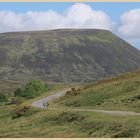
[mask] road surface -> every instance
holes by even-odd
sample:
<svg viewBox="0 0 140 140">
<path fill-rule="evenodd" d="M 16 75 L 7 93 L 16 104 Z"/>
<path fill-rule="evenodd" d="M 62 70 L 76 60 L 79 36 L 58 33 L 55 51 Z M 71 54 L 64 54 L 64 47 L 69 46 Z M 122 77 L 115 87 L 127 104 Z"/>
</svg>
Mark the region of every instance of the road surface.
<svg viewBox="0 0 140 140">
<path fill-rule="evenodd" d="M 32 103 L 32 106 L 36 107 L 41 108 L 47 109 L 48 108 L 47 104 L 48 102 L 59 98 L 64 96 L 66 93 L 66 91 L 69 89 L 61 91 L 49 96 L 39 100 Z M 45 103 L 45 107 L 44 105 Z"/>
</svg>

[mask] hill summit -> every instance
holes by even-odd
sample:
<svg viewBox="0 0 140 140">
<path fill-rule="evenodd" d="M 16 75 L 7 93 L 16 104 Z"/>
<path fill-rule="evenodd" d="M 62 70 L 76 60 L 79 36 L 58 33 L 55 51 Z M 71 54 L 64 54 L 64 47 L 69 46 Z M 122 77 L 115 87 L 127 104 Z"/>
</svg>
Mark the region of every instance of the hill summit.
<svg viewBox="0 0 140 140">
<path fill-rule="evenodd" d="M 9 80 L 27 80 L 36 78 L 48 81 L 59 82 L 92 82 L 101 79 L 105 77 L 112 76 L 117 74 L 134 70 L 140 67 L 140 51 L 139 51 L 128 43 L 115 35 L 109 31 L 105 30 L 93 29 L 56 29 L 58 30 L 38 31 L 24 32 L 2 33 L 0 35 L 0 79 Z"/>
</svg>

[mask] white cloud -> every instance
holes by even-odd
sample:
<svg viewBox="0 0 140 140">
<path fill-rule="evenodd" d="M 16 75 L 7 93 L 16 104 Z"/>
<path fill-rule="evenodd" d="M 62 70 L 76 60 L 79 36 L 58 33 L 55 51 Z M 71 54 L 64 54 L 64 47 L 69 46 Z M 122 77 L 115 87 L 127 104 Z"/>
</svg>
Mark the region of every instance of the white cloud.
<svg viewBox="0 0 140 140">
<path fill-rule="evenodd" d="M 23 28 L 23 23 L 22 25 L 23 21 L 23 20 L 21 16 L 17 14 L 10 11 L 1 11 L 0 14 L 0 32 L 5 31 L 7 31 L 14 30 L 14 31 L 19 29 L 19 30 Z"/>
<path fill-rule="evenodd" d="M 140 44 L 140 27 L 139 29 L 140 23 L 140 9 L 134 9 L 126 12 L 120 17 L 120 21 L 115 22 L 111 20 L 111 18 L 103 11 L 99 10 L 95 10 L 92 8 L 87 4 L 80 3 L 76 3 L 61 13 L 52 10 L 42 11 L 36 11 L 38 12 L 33 11 L 29 11 L 25 13 L 18 13 L 10 11 L 0 11 L 0 32 L 20 31 L 37 30 L 44 30 L 62 28 L 94 28 L 105 29 L 110 30 L 119 35 L 125 39 L 129 42 L 137 46 Z"/>
<path fill-rule="evenodd" d="M 118 31 L 119 35 L 126 39 L 128 42 L 139 49 L 140 49 L 140 26 L 139 28 L 140 24 L 140 9 L 134 9 L 130 10 L 126 12 L 123 14 L 122 15 L 120 18 L 120 22 L 118 27 Z"/>
<path fill-rule="evenodd" d="M 78 3 L 74 5 L 67 10 L 66 18 L 66 22 L 65 26 L 74 27 L 92 28 L 108 29 L 111 30 L 113 26 L 113 23 L 109 17 L 106 13 L 102 11 L 98 11 L 94 10 L 89 6 L 85 4 L 82 4 Z"/>
<path fill-rule="evenodd" d="M 126 37 L 128 38 L 135 39 L 140 38 L 140 9 L 133 9 L 135 10 L 131 10 L 126 12 L 121 16 L 120 25 L 118 29 L 118 30 L 120 33 L 121 34 Z"/>
<path fill-rule="evenodd" d="M 89 5 L 80 3 L 77 3 L 67 9 L 63 14 L 61 14 L 52 10 L 37 12 L 29 11 L 25 13 L 15 13 L 11 11 L 0 11 L 0 32 L 15 31 L 33 30 L 37 30 L 61 28 L 96 28 L 112 30 L 114 25 L 110 18 L 105 12 L 101 11 L 93 10 Z"/>
</svg>

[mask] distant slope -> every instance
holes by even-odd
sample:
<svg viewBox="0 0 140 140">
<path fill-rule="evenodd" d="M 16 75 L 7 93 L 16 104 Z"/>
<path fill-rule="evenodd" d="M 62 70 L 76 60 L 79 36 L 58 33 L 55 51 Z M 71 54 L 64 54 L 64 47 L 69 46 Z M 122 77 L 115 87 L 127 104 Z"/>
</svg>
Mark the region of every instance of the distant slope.
<svg viewBox="0 0 140 140">
<path fill-rule="evenodd" d="M 37 78 L 49 81 L 60 82 L 92 82 L 103 78 L 109 76 L 115 75 L 120 73 L 134 70 L 140 67 L 140 52 L 129 44 L 123 40 L 119 38 L 112 33 L 108 31 L 104 30 L 92 29 L 61 29 L 59 30 L 42 31 L 30 32 L 26 32 L 4 33 L 0 34 L 0 79 L 11 80 L 27 80 Z"/>
<path fill-rule="evenodd" d="M 117 77 L 110 78 L 102 80 L 93 84 L 87 85 L 82 87 L 81 93 L 80 95 L 72 96 L 66 96 L 54 102 L 53 105 L 58 106 L 76 107 L 81 108 L 96 109 L 115 110 L 133 111 L 140 112 L 139 108 L 140 106 L 140 70 L 138 70 L 133 72 L 132 72 L 121 75 Z"/>
<path fill-rule="evenodd" d="M 22 83 L 21 83 L 14 81 L 2 81 L 4 80 L 0 81 L 0 93 L 8 93 L 12 94 L 15 90 L 17 88 L 21 86 L 22 85 L 24 84 Z"/>
</svg>

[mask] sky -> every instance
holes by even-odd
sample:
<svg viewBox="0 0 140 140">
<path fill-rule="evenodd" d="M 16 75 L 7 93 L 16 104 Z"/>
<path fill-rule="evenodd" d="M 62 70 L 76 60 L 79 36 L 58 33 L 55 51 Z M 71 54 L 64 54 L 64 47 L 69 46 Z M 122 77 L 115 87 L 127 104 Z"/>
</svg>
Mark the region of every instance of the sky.
<svg viewBox="0 0 140 140">
<path fill-rule="evenodd" d="M 140 50 L 140 2 L 134 3 L 133 2 L 127 3 L 106 3 L 88 2 L 84 3 L 64 2 L 47 2 L 43 3 L 39 2 L 35 3 L 12 3 L 0 3 L 0 33 L 6 32 L 36 30 L 44 30 L 62 28 L 87 28 L 106 29 L 111 31 L 127 41 Z"/>
</svg>

